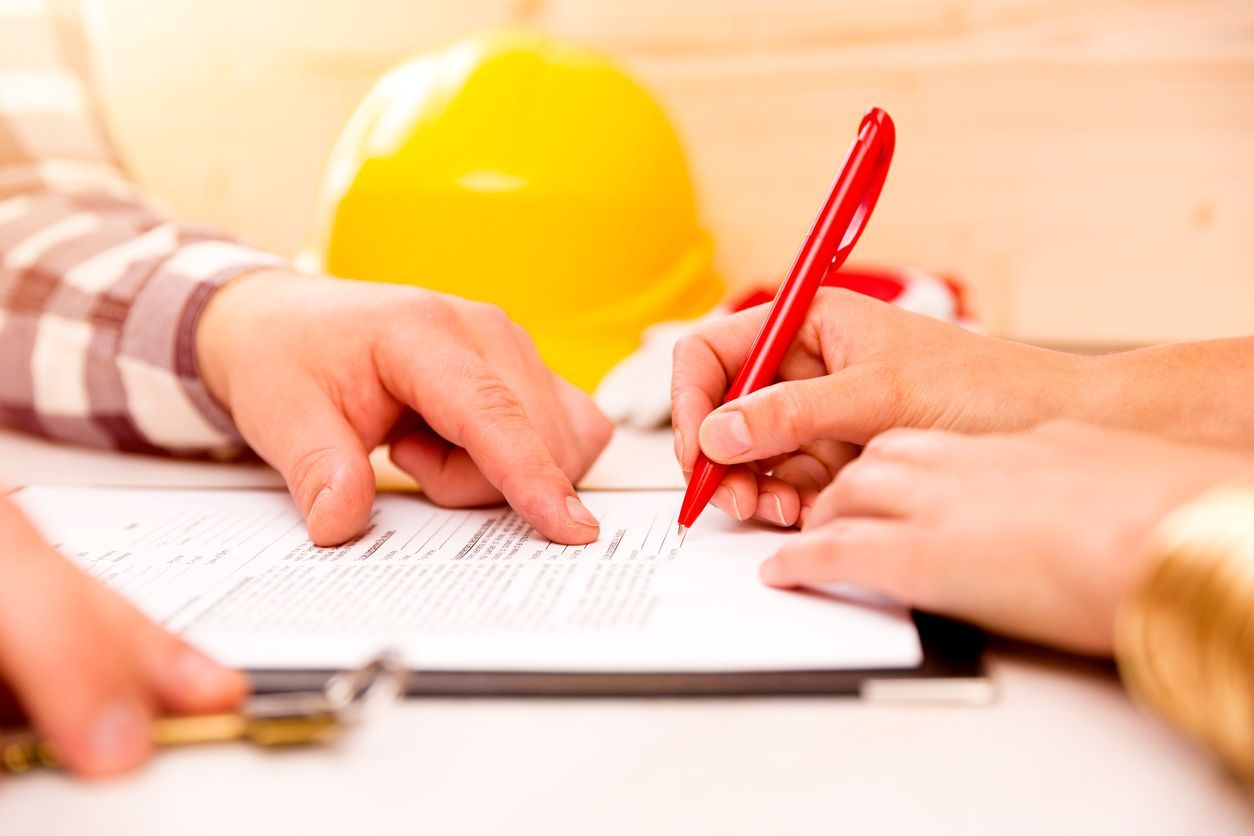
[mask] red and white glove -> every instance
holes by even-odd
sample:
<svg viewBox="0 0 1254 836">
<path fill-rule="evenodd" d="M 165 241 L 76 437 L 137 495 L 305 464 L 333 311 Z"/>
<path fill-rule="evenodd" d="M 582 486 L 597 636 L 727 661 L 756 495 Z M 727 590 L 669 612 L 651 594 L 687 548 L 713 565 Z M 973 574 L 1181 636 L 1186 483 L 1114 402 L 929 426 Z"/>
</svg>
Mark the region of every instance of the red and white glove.
<svg viewBox="0 0 1254 836">
<path fill-rule="evenodd" d="M 651 430 L 668 424 L 671 415 L 670 384 L 674 345 L 685 333 L 700 323 L 771 301 L 775 293 L 762 287 L 735 296 L 700 319 L 659 323 L 644 331 L 640 348 L 612 368 L 601 381 L 594 395 L 597 405 L 617 424 Z M 973 329 L 977 327 L 967 307 L 963 288 L 958 281 L 913 268 L 891 269 L 844 269 L 827 277 L 823 286 L 842 287 L 894 304 L 905 309 Z"/>
</svg>

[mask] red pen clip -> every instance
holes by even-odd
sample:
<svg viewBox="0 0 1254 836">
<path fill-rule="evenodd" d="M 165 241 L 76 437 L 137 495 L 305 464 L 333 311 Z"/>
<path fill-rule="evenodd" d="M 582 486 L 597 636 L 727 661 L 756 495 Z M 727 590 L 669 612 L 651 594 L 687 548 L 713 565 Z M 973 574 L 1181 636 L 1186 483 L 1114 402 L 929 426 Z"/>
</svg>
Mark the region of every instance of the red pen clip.
<svg viewBox="0 0 1254 836">
<path fill-rule="evenodd" d="M 863 117 L 857 137 L 841 170 L 841 176 L 851 171 L 862 173 L 866 181 L 862 188 L 862 194 L 849 225 L 836 250 L 829 271 L 837 269 L 842 265 L 859 238 L 880 196 L 895 149 L 895 124 L 884 110 L 873 106 Z M 868 161 L 864 164 L 854 160 L 854 155 L 860 152 L 866 155 Z"/>
</svg>

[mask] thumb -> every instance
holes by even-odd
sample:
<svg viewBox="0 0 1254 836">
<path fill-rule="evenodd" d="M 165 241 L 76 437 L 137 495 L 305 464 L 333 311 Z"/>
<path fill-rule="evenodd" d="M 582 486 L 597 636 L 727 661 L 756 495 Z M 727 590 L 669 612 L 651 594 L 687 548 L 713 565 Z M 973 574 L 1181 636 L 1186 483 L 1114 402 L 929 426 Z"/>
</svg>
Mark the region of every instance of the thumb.
<svg viewBox="0 0 1254 836">
<path fill-rule="evenodd" d="M 374 497 L 375 483 L 373 471 L 362 441 L 344 417 L 321 391 L 313 391 L 303 398 L 304 407 L 298 421 L 271 421 L 253 445 L 254 449 L 281 473 L 297 506 L 305 518 L 310 539 L 318 546 L 338 545 L 360 533 L 368 521 Z"/>
<path fill-rule="evenodd" d="M 847 369 L 826 376 L 778 383 L 737 399 L 711 412 L 700 425 L 699 440 L 702 451 L 714 461 L 731 464 L 761 460 L 794 451 L 807 444 L 822 440 L 863 443 L 878 431 L 883 420 L 882 400 L 883 386 L 858 369 Z"/>
</svg>

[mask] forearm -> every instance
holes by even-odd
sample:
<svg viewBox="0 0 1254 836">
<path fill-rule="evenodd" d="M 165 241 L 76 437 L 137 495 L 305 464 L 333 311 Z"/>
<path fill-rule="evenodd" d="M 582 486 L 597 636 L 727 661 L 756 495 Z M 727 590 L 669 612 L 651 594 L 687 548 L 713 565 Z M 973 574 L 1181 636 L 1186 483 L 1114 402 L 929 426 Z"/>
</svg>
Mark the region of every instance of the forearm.
<svg viewBox="0 0 1254 836">
<path fill-rule="evenodd" d="M 1225 446 L 1254 448 L 1254 400 L 1249 396 L 1254 385 L 1254 337 L 1175 344 L 1089 358 L 1086 363 L 1087 393 L 1081 418 L 1110 427 L 1145 432 L 1191 442 Z"/>
</svg>

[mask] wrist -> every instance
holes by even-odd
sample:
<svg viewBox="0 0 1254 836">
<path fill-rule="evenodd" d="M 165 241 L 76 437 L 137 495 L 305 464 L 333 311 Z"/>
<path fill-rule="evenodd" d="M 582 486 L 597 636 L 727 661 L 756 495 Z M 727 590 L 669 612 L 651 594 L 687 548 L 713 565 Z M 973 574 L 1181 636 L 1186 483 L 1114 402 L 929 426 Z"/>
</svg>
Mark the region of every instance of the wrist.
<svg viewBox="0 0 1254 836">
<path fill-rule="evenodd" d="M 1100 396 L 1092 390 L 1101 386 L 1102 374 L 1097 357 L 1023 345 L 1022 349 L 1030 353 L 1031 361 L 1017 368 L 1018 401 L 1026 407 L 1021 424 L 1007 429 L 1029 429 L 1051 421 L 1067 420 L 1100 424 Z"/>
<path fill-rule="evenodd" d="M 1079 418 L 1096 424 L 1137 430 L 1144 422 L 1143 409 L 1139 403 L 1136 376 L 1128 361 L 1128 351 L 1086 357 L 1082 391 L 1077 393 L 1078 397 L 1077 404 L 1084 414 Z"/>
<path fill-rule="evenodd" d="M 1178 356 L 1171 346 L 1117 352 L 1089 357 L 1089 374 L 1082 402 L 1088 421 L 1109 427 L 1153 434 L 1195 443 L 1229 443 L 1227 429 L 1236 423 L 1224 411 L 1228 405 L 1208 403 L 1198 390 L 1199 367 Z"/>
<path fill-rule="evenodd" d="M 196 331 L 196 352 L 199 374 L 206 388 L 219 405 L 229 412 L 231 373 L 238 357 L 246 357 L 248 336 L 256 333 L 256 325 L 265 321 L 265 300 L 275 289 L 290 281 L 299 281 L 302 277 L 290 271 L 276 268 L 263 268 L 242 273 L 217 289 L 201 314 Z"/>
<path fill-rule="evenodd" d="M 1144 371 L 1133 351 L 1093 355 L 1064 353 L 1068 384 L 1059 388 L 1060 397 L 1056 403 L 1058 416 L 1104 427 L 1147 432 L 1161 432 L 1165 427 L 1155 411 L 1152 399 L 1147 399 Z"/>
</svg>

